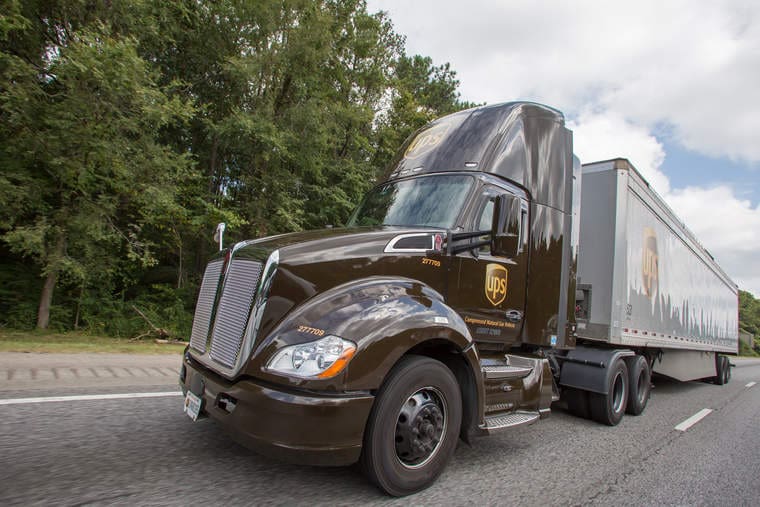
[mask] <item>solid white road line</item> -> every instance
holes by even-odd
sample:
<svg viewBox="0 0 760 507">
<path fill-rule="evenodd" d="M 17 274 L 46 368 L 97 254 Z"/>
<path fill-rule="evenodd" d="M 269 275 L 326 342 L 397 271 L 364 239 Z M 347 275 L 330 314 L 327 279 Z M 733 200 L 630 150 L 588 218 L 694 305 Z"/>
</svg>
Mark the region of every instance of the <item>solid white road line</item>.
<svg viewBox="0 0 760 507">
<path fill-rule="evenodd" d="M 713 411 L 712 409 L 703 409 L 689 418 L 677 425 L 674 429 L 680 431 L 684 432 L 697 423 Z"/>
<path fill-rule="evenodd" d="M 104 400 L 142 398 L 153 398 L 158 397 L 179 396 L 183 394 L 179 391 L 171 391 L 169 392 L 153 392 L 133 393 L 111 394 L 85 395 L 59 396 L 30 398 L 0 399 L 0 405 L 30 404 L 52 402 L 79 401 Z"/>
<path fill-rule="evenodd" d="M 755 383 L 757 382 L 753 381 L 745 385 L 745 388 L 750 388 L 757 384 Z"/>
</svg>

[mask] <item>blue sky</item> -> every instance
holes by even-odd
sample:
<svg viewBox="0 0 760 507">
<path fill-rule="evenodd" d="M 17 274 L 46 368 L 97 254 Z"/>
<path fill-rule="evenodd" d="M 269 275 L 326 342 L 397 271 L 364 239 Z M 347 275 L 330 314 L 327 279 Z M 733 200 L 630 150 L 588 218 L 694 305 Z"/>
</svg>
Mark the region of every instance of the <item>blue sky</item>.
<svg viewBox="0 0 760 507">
<path fill-rule="evenodd" d="M 667 154 L 660 169 L 669 177 L 671 185 L 675 188 L 683 188 L 689 186 L 697 186 L 706 187 L 729 183 L 734 190 L 737 197 L 741 199 L 749 199 L 753 207 L 757 207 L 760 202 L 760 162 L 733 161 L 726 157 L 715 157 L 703 155 L 696 152 L 687 150 L 675 143 L 662 143 Z"/>
<path fill-rule="evenodd" d="M 370 12 L 385 11 L 398 32 L 406 36 L 407 53 L 431 56 L 436 64 L 448 62 L 457 73 L 463 100 L 491 103 L 525 99 L 544 103 L 563 110 L 574 133 L 575 151 L 584 162 L 620 157 L 628 158 L 695 234 L 739 287 L 760 296 L 760 47 L 760 3 L 756 0 L 724 0 L 720 2 L 640 0 L 636 2 L 527 0 L 494 1 L 484 0 L 367 0 Z"/>
</svg>

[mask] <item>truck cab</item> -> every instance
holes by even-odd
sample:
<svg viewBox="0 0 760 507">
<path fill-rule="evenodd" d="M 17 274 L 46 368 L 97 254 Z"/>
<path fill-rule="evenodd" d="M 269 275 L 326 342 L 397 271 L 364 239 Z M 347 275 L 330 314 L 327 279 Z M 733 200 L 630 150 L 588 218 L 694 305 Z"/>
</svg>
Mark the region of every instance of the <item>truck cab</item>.
<svg viewBox="0 0 760 507">
<path fill-rule="evenodd" d="M 344 465 L 359 461 L 370 480 L 390 495 L 407 495 L 431 485 L 447 464 L 459 440 L 493 433 L 548 417 L 551 404 L 566 390 L 571 411 L 615 425 L 626 408 L 631 384 L 648 387 L 650 361 L 630 349 L 576 346 L 575 302 L 580 206 L 580 163 L 572 154 L 572 134 L 559 111 L 536 103 L 512 102 L 461 111 L 432 122 L 408 138 L 378 184 L 365 197 L 344 228 L 294 233 L 243 241 L 218 253 L 206 267 L 180 376 L 186 411 L 193 420 L 210 415 L 241 443 L 262 453 L 303 464 Z M 635 366 L 638 377 L 630 381 L 627 364 Z"/>
</svg>

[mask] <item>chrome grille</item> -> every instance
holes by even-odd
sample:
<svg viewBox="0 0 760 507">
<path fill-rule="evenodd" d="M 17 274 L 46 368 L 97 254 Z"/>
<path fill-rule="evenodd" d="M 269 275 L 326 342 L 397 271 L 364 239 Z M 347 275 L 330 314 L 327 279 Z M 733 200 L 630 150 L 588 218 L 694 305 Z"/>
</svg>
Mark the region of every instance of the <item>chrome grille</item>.
<svg viewBox="0 0 760 507">
<path fill-rule="evenodd" d="M 253 261 L 238 259 L 233 259 L 224 283 L 223 290 L 217 310 L 211 341 L 210 357 L 228 368 L 234 367 L 242 342 L 251 307 L 262 268 L 261 263 Z"/>
<path fill-rule="evenodd" d="M 206 343 L 210 327 L 212 311 L 221 273 L 224 263 L 223 259 L 219 259 L 208 264 L 206 268 L 196 306 L 192 329 L 190 342 L 190 346 L 194 349 L 204 353 L 206 349 Z"/>
</svg>

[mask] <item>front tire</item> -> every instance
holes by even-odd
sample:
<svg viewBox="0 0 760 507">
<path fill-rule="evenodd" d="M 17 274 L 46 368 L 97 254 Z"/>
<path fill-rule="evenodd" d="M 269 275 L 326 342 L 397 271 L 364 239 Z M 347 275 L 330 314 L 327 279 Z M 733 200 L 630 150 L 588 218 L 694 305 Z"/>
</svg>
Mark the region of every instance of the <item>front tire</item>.
<svg viewBox="0 0 760 507">
<path fill-rule="evenodd" d="M 600 423 L 612 426 L 617 425 L 621 420 L 625 411 L 628 399 L 628 384 L 629 380 L 628 373 L 628 369 L 623 359 L 617 359 L 611 366 L 611 370 L 608 379 L 607 394 L 589 393 L 589 403 L 592 419 Z"/>
<path fill-rule="evenodd" d="M 443 363 L 427 357 L 410 355 L 405 357 L 394 367 L 377 395 L 365 432 L 361 460 L 362 468 L 370 480 L 389 495 L 404 496 L 424 489 L 434 482 L 448 463 L 456 447 L 462 416 L 462 405 L 460 388 L 452 372 Z"/>
</svg>

